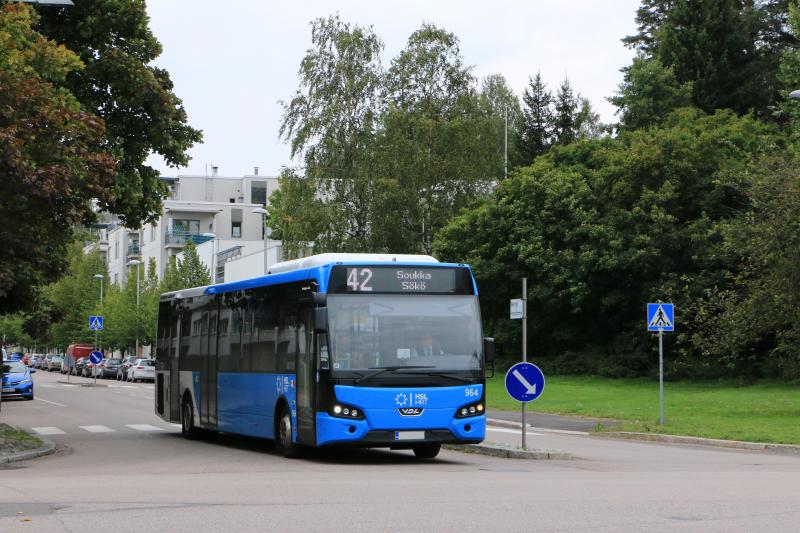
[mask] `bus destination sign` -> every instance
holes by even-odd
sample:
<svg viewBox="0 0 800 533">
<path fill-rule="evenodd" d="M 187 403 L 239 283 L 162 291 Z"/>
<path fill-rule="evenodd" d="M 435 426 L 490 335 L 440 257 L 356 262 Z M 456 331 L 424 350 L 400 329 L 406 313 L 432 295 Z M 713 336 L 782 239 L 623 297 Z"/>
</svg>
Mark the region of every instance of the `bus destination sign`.
<svg viewBox="0 0 800 533">
<path fill-rule="evenodd" d="M 467 269 L 463 268 L 440 268 L 405 266 L 390 267 L 378 266 L 335 266 L 331 273 L 329 293 L 421 293 L 444 294 L 474 294 L 471 278 Z"/>
</svg>

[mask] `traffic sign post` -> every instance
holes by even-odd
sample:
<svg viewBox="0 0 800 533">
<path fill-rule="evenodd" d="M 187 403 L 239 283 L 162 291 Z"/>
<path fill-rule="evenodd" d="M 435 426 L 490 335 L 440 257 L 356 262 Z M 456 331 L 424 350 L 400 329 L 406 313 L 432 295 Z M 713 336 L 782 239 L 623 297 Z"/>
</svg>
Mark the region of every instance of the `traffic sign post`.
<svg viewBox="0 0 800 533">
<path fill-rule="evenodd" d="M 104 320 L 103 316 L 99 315 L 93 315 L 89 317 L 89 330 L 95 332 L 95 347 L 99 348 L 99 332 L 104 329 Z M 102 360 L 102 353 L 98 351 L 93 352 L 93 354 L 96 353 L 100 354 L 100 360 Z M 95 385 L 96 383 L 96 370 L 95 372 Z"/>
<path fill-rule="evenodd" d="M 89 359 L 93 364 L 94 382 L 96 385 L 97 379 L 97 366 L 103 361 L 103 356 L 102 352 L 96 350 L 90 353 Z"/>
<path fill-rule="evenodd" d="M 522 430 L 522 447 L 526 450 L 526 428 L 524 415 L 526 403 L 535 400 L 543 393 L 545 386 L 545 380 L 543 372 L 534 364 L 526 362 L 521 362 L 510 367 L 505 376 L 505 386 L 509 396 L 518 401 L 522 402 L 523 423 Z"/>
<path fill-rule="evenodd" d="M 659 377 L 660 399 L 660 408 L 659 425 L 665 425 L 664 402 L 663 367 L 663 332 L 673 332 L 675 323 L 674 316 L 674 305 L 671 303 L 647 303 L 647 318 L 646 322 L 648 331 L 658 332 L 659 344 Z"/>
</svg>

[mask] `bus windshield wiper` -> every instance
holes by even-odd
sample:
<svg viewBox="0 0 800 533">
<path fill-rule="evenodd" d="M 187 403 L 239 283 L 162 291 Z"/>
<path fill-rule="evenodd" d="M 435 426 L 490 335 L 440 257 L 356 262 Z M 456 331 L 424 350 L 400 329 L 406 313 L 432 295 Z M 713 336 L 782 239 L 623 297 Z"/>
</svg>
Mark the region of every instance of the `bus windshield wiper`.
<svg viewBox="0 0 800 533">
<path fill-rule="evenodd" d="M 397 365 L 395 366 L 369 367 L 369 370 L 377 370 L 377 371 L 367 376 L 362 377 L 357 379 L 354 383 L 357 384 L 361 381 L 366 379 L 370 379 L 375 377 L 386 372 L 395 372 L 400 370 L 413 369 L 420 369 L 435 368 L 435 366 L 421 365 Z"/>
</svg>

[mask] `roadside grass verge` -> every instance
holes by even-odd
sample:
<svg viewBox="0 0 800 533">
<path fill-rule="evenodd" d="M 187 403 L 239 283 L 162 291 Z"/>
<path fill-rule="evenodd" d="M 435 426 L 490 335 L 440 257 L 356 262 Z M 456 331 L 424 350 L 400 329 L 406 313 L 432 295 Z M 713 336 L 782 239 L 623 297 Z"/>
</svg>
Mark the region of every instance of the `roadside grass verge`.
<svg viewBox="0 0 800 533">
<path fill-rule="evenodd" d="M 658 380 L 638 379 L 615 379 L 580 376 L 553 376 L 547 378 L 545 391 L 539 399 L 527 405 L 531 411 L 611 419 L 619 422 L 611 427 L 604 424 L 597 429 L 660 433 L 757 442 L 800 444 L 800 386 L 769 382 L 764 382 L 752 385 L 740 385 L 733 382 L 665 382 L 665 426 L 658 426 L 659 406 Z M 504 375 L 499 373 L 494 378 L 487 380 L 487 403 L 489 408 L 504 410 L 519 410 L 520 404 L 509 397 L 504 388 Z"/>
<path fill-rule="evenodd" d="M 9 453 L 17 451 L 22 451 L 39 448 L 43 445 L 42 440 L 35 436 L 31 435 L 24 431 L 18 430 L 5 424 L 0 424 L 0 453 L 4 452 Z"/>
</svg>

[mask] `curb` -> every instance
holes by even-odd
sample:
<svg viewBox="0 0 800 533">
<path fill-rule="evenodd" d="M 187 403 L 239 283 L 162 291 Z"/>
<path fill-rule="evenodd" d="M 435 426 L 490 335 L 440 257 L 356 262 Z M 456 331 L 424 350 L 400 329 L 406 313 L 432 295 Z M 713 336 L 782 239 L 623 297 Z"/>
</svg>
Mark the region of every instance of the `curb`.
<svg viewBox="0 0 800 533">
<path fill-rule="evenodd" d="M 32 459 L 52 454 L 55 452 L 55 443 L 48 441 L 42 439 L 44 443 L 41 447 L 35 449 L 4 456 L 0 456 L 0 465 L 13 463 Z"/>
<path fill-rule="evenodd" d="M 800 446 L 785 444 L 761 443 L 686 436 L 629 432 L 599 432 L 589 434 L 594 437 L 615 439 L 634 440 L 675 444 L 685 444 L 754 451 L 760 451 L 784 455 L 793 455 L 800 456 Z"/>
<path fill-rule="evenodd" d="M 495 457 L 515 459 L 542 460 L 568 460 L 573 459 L 572 455 L 566 452 L 550 450 L 524 450 L 517 448 L 495 444 L 483 444 L 469 444 L 465 445 L 445 444 L 442 447 L 449 450 L 458 451 L 464 453 L 473 453 Z"/>
<path fill-rule="evenodd" d="M 521 429 L 523 425 L 519 422 L 503 420 L 500 419 L 486 418 L 487 427 L 497 427 L 513 429 Z M 568 430 L 553 429 L 533 426 L 527 423 L 527 429 L 531 431 L 542 431 L 552 433 L 558 433 L 576 435 L 586 435 L 590 433 L 586 431 Z"/>
</svg>

